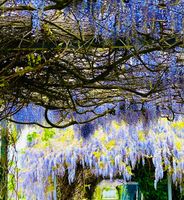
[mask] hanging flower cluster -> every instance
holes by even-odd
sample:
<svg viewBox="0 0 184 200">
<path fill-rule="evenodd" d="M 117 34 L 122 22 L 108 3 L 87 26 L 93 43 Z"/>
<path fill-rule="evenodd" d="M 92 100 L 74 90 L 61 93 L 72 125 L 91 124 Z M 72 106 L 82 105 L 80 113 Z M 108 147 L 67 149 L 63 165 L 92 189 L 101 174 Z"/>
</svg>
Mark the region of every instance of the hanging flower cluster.
<svg viewBox="0 0 184 200">
<path fill-rule="evenodd" d="M 92 29 L 95 29 L 96 36 L 101 36 L 105 38 L 114 38 L 127 36 L 134 35 L 137 31 L 145 34 L 149 33 L 156 38 L 160 38 L 161 34 L 161 30 L 164 28 L 166 32 L 181 33 L 183 29 L 183 18 L 184 2 L 176 1 L 178 2 L 170 1 L 165 1 L 161 2 L 158 0 L 152 0 L 142 1 L 132 0 L 128 1 L 114 0 L 99 0 L 95 1 L 86 0 L 82 1 L 74 1 L 65 8 L 64 11 L 66 15 L 71 14 L 71 12 L 75 12 L 75 18 L 80 22 L 81 30 L 86 27 L 86 24 L 90 25 Z M 33 29 L 40 29 L 40 20 L 41 20 L 45 4 L 45 0 L 16 0 L 16 4 L 31 6 L 36 9 L 32 13 L 32 23 Z M 52 2 L 48 2 L 48 4 L 53 4 Z M 56 0 L 56 4 L 58 3 Z"/>
<path fill-rule="evenodd" d="M 45 0 L 16 0 L 17 5 L 23 5 L 32 7 L 36 10 L 32 11 L 32 28 L 34 33 L 36 30 L 40 30 L 41 28 L 41 23 L 40 25 L 41 20 L 43 17 L 43 13 L 45 4 Z M 24 13 L 24 15 L 27 15 L 27 13 Z"/>
<path fill-rule="evenodd" d="M 156 38 L 160 38 L 162 34 L 162 30 L 166 30 L 165 35 L 169 32 L 181 33 L 183 31 L 184 1 L 179 2 L 167 1 L 160 2 L 159 0 L 152 0 L 142 1 L 132 0 L 128 1 L 114 0 L 99 0 L 95 1 L 85 0 L 80 3 L 75 2 L 65 9 L 66 14 L 74 11 L 77 18 L 81 25 L 81 29 L 84 29 L 88 22 L 95 31 L 96 36 L 101 36 L 107 39 L 109 38 L 113 38 L 117 39 L 119 37 L 132 36 L 139 32 L 146 34 L 150 34 Z"/>
<path fill-rule="evenodd" d="M 63 55 L 62 60 L 71 61 L 80 72 L 85 79 L 93 82 L 99 74 L 103 74 L 105 69 L 108 69 L 109 63 L 115 64 L 114 68 L 107 78 L 104 74 L 104 80 L 100 80 L 100 86 L 93 85 L 100 88 L 97 97 L 98 109 L 97 105 L 93 106 L 87 106 L 92 104 L 88 104 L 86 94 L 93 96 L 93 88 L 79 90 L 77 85 L 79 80 L 77 76 L 73 75 L 68 80 L 68 73 L 71 67 L 63 61 L 61 61 L 61 65 L 66 65 L 68 70 L 63 78 L 70 86 L 70 81 L 76 84 L 76 90 L 72 92 L 72 98 L 76 101 L 86 102 L 86 110 L 90 110 L 90 117 L 95 117 L 93 110 L 100 114 L 104 111 L 98 112 L 99 107 L 107 102 L 113 102 L 118 107 L 116 102 L 122 101 L 120 110 L 116 109 L 115 114 L 123 113 L 119 119 L 126 118 L 125 121 L 132 121 L 136 123 L 141 116 L 144 116 L 146 126 L 149 119 L 160 117 L 168 117 L 169 120 L 173 120 L 176 113 L 184 113 L 183 101 L 184 97 L 183 84 L 184 84 L 183 51 L 180 44 L 176 47 L 169 48 L 178 41 L 182 41 L 183 31 L 184 1 L 162 1 L 162 4 L 159 0 L 139 1 L 133 0 L 127 1 L 111 0 L 103 0 L 91 1 L 85 0 L 81 2 L 76 1 L 72 3 L 63 10 L 71 21 L 77 23 L 81 31 L 89 31 L 90 35 L 95 35 L 97 39 L 107 42 L 111 42 L 111 44 L 106 46 L 111 48 L 113 42 L 117 39 L 123 39 L 120 43 L 120 48 L 116 47 L 112 52 L 111 58 L 107 58 L 111 52 L 103 48 L 95 53 L 92 57 L 90 50 L 86 54 L 81 62 L 80 53 L 73 54 L 73 46 L 70 54 Z M 35 9 L 33 12 L 33 30 L 40 29 L 40 20 L 46 3 L 50 4 L 52 2 L 41 0 L 17 0 L 16 4 L 30 6 Z M 62 102 L 62 98 L 60 98 L 60 94 L 56 93 L 58 100 L 58 106 L 54 101 L 48 103 L 58 108 L 67 101 Z M 107 97 L 102 103 L 100 92 L 104 93 L 103 86 L 109 88 Z M 62 23 L 58 25 L 65 29 L 63 15 L 59 14 L 58 18 Z M 111 91 L 109 86 L 114 86 L 118 95 L 110 95 Z M 59 87 L 55 78 L 55 85 L 57 85 L 56 91 L 62 91 L 64 86 Z M 49 107 L 46 102 L 42 103 L 42 99 L 37 98 L 40 104 Z M 62 67 L 58 67 L 58 72 L 65 74 Z M 76 108 L 79 112 L 84 103 L 80 107 L 76 102 Z M 38 83 L 44 88 L 43 82 L 42 80 Z M 63 120 L 66 113 L 61 111 Z M 31 97 L 29 101 L 35 101 L 35 98 Z M 79 30 L 71 30 L 73 34 Z M 52 87 L 48 87 L 48 91 L 52 91 Z M 147 98 L 143 107 L 144 97 Z M 49 19 L 50 22 L 55 22 L 54 19 Z M 85 65 L 87 70 L 82 70 Z M 67 113 L 73 113 L 73 109 Z M 93 63 L 91 67 L 88 63 Z M 110 75 L 114 78 L 109 79 Z M 75 59 L 76 55 L 79 59 Z M 43 76 L 43 80 L 47 78 Z M 165 45 L 168 48 L 164 49 Z M 70 101 L 70 96 L 67 100 Z M 100 119 L 99 123 L 102 123 Z M 52 66 L 47 67 L 52 68 Z"/>
<path fill-rule="evenodd" d="M 89 167 L 96 176 L 100 176 L 112 179 L 118 175 L 119 175 L 126 181 L 130 181 L 132 174 L 132 170 L 138 162 L 142 162 L 144 165 L 145 159 L 151 158 L 155 167 L 155 188 L 159 180 L 163 178 L 164 171 L 168 171 L 172 176 L 173 183 L 181 184 L 184 176 L 184 139 L 183 135 L 184 129 L 184 124 L 182 120 L 170 123 L 165 119 L 159 119 L 149 130 L 145 130 L 142 121 L 136 127 L 123 121 L 120 122 L 112 121 L 102 126 L 100 125 L 94 130 L 91 125 L 87 125 L 78 132 L 73 130 L 73 126 L 61 131 L 56 130 L 52 131 L 46 130 L 39 133 L 30 133 L 29 138 L 29 146 L 21 156 L 22 162 L 20 173 L 20 179 L 21 189 L 29 199 L 33 199 L 34 196 L 38 199 L 51 199 L 52 194 L 55 193 L 56 183 L 55 178 L 58 176 L 63 177 L 67 170 L 69 183 L 75 182 L 75 175 L 77 164 L 80 163 L 84 168 Z M 91 133 L 86 137 L 85 129 Z M 30 140 L 30 135 L 32 136 Z"/>
</svg>

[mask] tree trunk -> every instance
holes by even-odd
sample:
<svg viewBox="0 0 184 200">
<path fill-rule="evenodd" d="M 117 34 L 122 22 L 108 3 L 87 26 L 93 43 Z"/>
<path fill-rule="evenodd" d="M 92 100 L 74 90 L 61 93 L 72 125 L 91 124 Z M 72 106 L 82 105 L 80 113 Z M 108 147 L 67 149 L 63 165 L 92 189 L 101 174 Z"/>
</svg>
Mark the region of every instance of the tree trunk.
<svg viewBox="0 0 184 200">
<path fill-rule="evenodd" d="M 77 166 L 75 180 L 71 185 L 69 185 L 68 178 L 68 173 L 66 173 L 64 177 L 57 177 L 57 200 L 91 200 L 92 196 L 92 195 L 97 184 L 100 182 L 101 178 L 97 178 L 96 176 L 92 174 L 90 169 L 83 169 L 83 167 L 79 165 Z"/>
<path fill-rule="evenodd" d="M 6 127 L 1 129 L 1 135 L 0 140 L 1 138 L 0 145 L 1 143 L 0 148 L 0 200 L 7 200 L 8 198 L 8 192 L 7 188 L 8 182 L 8 132 Z"/>
</svg>

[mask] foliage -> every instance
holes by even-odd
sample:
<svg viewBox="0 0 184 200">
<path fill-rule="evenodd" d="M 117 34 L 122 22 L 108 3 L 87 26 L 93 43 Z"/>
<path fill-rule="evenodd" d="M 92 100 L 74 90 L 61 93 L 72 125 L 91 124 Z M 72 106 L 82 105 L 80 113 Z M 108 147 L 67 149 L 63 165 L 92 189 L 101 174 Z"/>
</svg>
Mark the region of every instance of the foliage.
<svg viewBox="0 0 184 200">
<path fill-rule="evenodd" d="M 168 193 L 167 189 L 168 185 L 168 175 L 166 171 L 165 170 L 163 179 L 159 181 L 157 185 L 157 189 L 155 190 L 153 181 L 154 173 L 154 167 L 152 162 L 151 159 L 146 160 L 144 167 L 141 163 L 137 164 L 137 165 L 134 171 L 135 176 L 134 174 L 133 180 L 138 182 L 140 186 L 141 192 L 143 193 L 144 197 L 145 200 L 149 199 L 166 200 L 168 199 Z M 176 187 L 178 186 L 172 185 L 172 189 L 173 197 L 174 200 L 181 199 L 183 199 L 184 195 L 183 197 L 182 191 L 180 191 L 181 188 Z"/>
<path fill-rule="evenodd" d="M 45 129 L 43 133 L 42 139 L 43 141 L 47 141 L 55 135 L 55 131 L 53 130 Z"/>
<path fill-rule="evenodd" d="M 101 199 L 101 191 L 100 187 L 96 186 L 98 187 L 95 189 L 94 197 L 97 199 Z"/>
<path fill-rule="evenodd" d="M 136 175 L 134 179 L 139 183 L 142 194 L 143 192 L 144 197 L 146 200 L 149 199 L 166 200 L 168 199 L 167 182 L 167 176 L 166 172 L 162 180 L 159 181 L 157 185 L 157 189 L 155 191 L 153 179 L 154 175 L 154 169 L 151 159 L 147 160 L 144 166 L 140 166 L 142 165 L 140 163 L 136 168 L 137 171 L 135 173 Z"/>
<path fill-rule="evenodd" d="M 33 133 L 29 133 L 27 136 L 27 141 L 31 143 L 32 142 L 36 139 L 38 134 L 35 132 L 31 132 Z"/>
<path fill-rule="evenodd" d="M 3 199 L 13 200 L 15 195 L 19 196 L 20 194 L 18 191 L 18 175 L 19 171 L 18 164 L 18 157 L 17 153 L 16 144 L 20 136 L 20 133 L 18 133 L 16 127 L 12 124 L 5 121 L 2 121 L 0 129 L 1 129 L 0 136 L 0 164 L 0 198 Z"/>
</svg>

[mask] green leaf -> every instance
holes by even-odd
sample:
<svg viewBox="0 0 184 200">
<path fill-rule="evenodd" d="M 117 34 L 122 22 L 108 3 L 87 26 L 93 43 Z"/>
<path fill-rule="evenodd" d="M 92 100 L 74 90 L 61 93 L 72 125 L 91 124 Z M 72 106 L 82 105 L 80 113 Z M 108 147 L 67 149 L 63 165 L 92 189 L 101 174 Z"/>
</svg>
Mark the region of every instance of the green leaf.
<svg viewBox="0 0 184 200">
<path fill-rule="evenodd" d="M 27 140 L 28 142 L 32 142 L 38 137 L 38 133 L 34 132 L 30 133 L 27 135 Z"/>
<path fill-rule="evenodd" d="M 55 135 L 55 131 L 52 129 L 45 129 L 43 133 L 42 140 L 43 141 L 47 141 Z"/>
</svg>

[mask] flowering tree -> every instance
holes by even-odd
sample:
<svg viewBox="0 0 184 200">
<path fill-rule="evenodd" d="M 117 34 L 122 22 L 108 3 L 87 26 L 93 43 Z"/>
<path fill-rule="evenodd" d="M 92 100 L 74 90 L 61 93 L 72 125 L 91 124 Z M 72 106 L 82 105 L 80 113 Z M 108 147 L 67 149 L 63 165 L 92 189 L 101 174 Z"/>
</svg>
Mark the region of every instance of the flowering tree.
<svg viewBox="0 0 184 200">
<path fill-rule="evenodd" d="M 109 122 L 106 127 L 99 126 L 88 139 L 81 137 L 81 131 L 78 132 L 71 127 L 61 131 L 45 129 L 44 131 L 30 132 L 27 136 L 29 147 L 25 149 L 21 156 L 22 163 L 20 169 L 20 174 L 19 178 L 21 191 L 25 194 L 28 199 L 49 199 L 56 198 L 56 187 L 58 182 L 55 177 L 64 177 L 63 181 L 69 185 L 76 181 L 78 184 L 82 179 L 82 187 L 80 191 L 81 198 L 87 183 L 87 179 L 89 172 L 83 174 L 83 179 L 79 172 L 83 169 L 90 169 L 90 173 L 94 174 L 97 177 L 114 179 L 116 177 L 120 177 L 125 181 L 129 181 L 133 174 L 133 170 L 140 161 L 144 165 L 146 160 L 151 159 L 155 168 L 155 179 L 154 184 L 156 189 L 158 180 L 163 178 L 164 173 L 169 173 L 172 177 L 173 183 L 183 188 L 184 164 L 183 158 L 184 154 L 183 135 L 184 126 L 183 121 L 169 123 L 166 119 L 160 119 L 146 134 L 142 124 L 136 127 L 129 125 L 122 121 L 118 123 L 115 121 Z M 68 194 L 64 187 L 60 188 L 68 198 L 72 199 L 71 190 Z M 82 166 L 78 172 L 78 165 Z M 73 194 L 75 194 L 75 189 L 73 186 Z M 66 176 L 69 181 L 66 181 Z"/>
<path fill-rule="evenodd" d="M 81 125 L 81 132 L 84 138 L 88 138 L 98 125 L 105 125 L 104 115 L 111 121 L 115 119 L 118 123 L 123 120 L 130 124 L 138 125 L 140 120 L 148 134 L 150 122 L 164 116 L 170 121 L 177 119 L 183 114 L 183 101 L 184 97 L 183 82 L 183 31 L 184 1 L 167 1 L 153 0 L 139 1 L 133 0 L 129 1 L 111 0 L 84 1 L 58 0 L 5 0 L 0 3 L 0 95 L 0 120 L 6 119 L 21 124 L 35 124 L 48 127 L 64 128 L 73 125 Z M 36 104 L 35 113 L 30 111 Z M 155 180 L 159 180 L 159 174 Z"/>
</svg>

